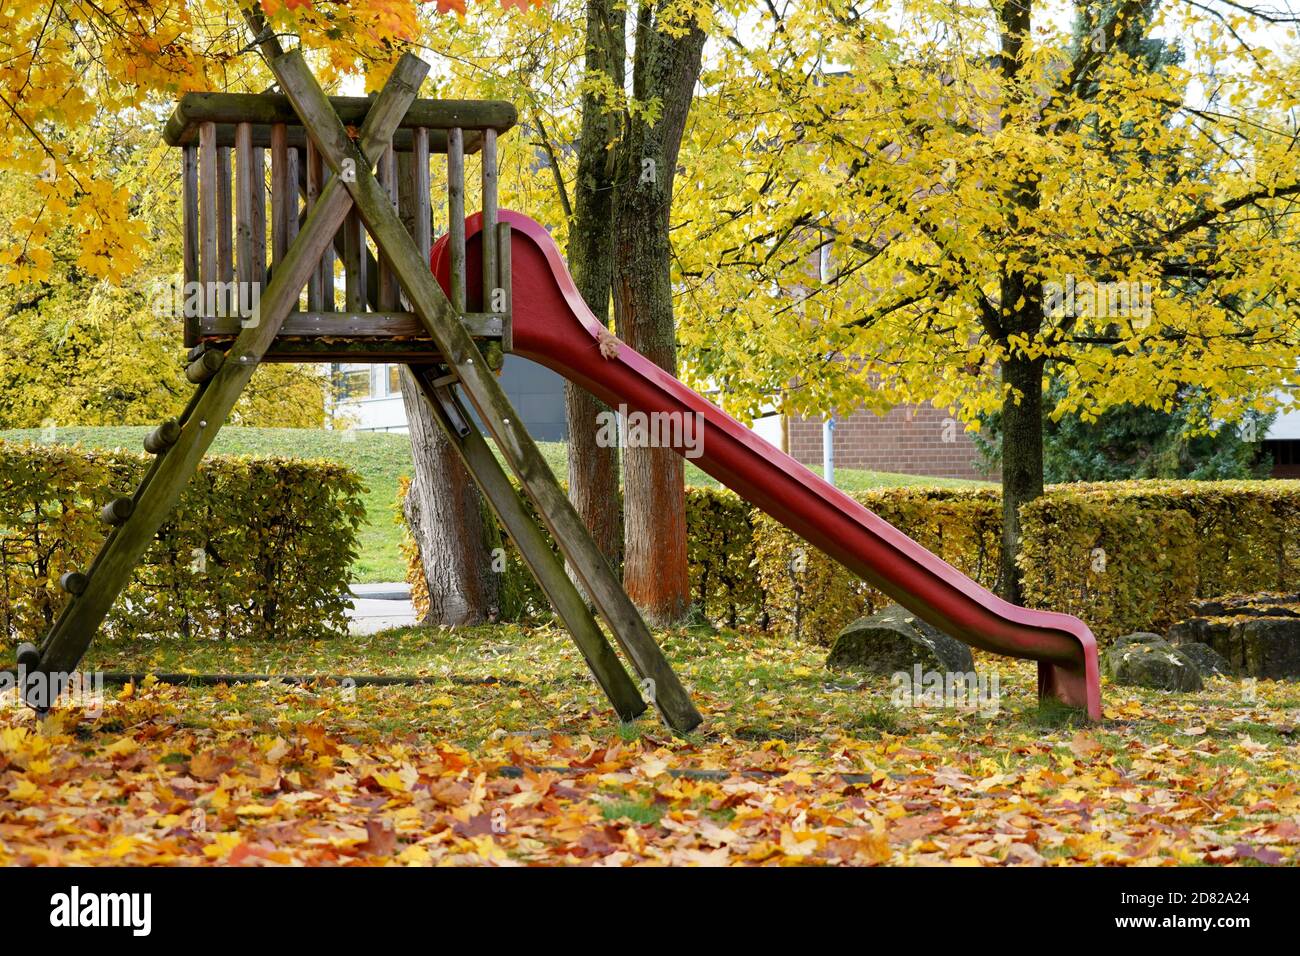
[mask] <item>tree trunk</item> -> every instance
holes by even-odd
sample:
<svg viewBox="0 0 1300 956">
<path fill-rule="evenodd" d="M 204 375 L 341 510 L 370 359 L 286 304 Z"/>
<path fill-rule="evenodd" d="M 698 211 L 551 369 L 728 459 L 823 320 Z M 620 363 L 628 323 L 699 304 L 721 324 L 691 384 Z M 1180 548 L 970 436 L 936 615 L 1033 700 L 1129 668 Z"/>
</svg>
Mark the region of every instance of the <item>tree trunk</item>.
<svg viewBox="0 0 1300 956">
<path fill-rule="evenodd" d="M 1001 366 L 1002 381 L 1008 390 L 1003 399 L 1002 418 L 1002 488 L 1003 526 L 997 591 L 1005 599 L 1017 604 L 1022 604 L 1021 572 L 1015 560 L 1020 548 L 1021 533 L 1019 508 L 1043 494 L 1043 360 L 1019 356 L 1006 359 Z"/>
<path fill-rule="evenodd" d="M 400 384 L 412 447 L 414 475 L 403 509 L 422 562 L 429 599 L 429 611 L 422 625 L 469 625 L 497 619 L 500 612 L 502 574 L 495 572 L 503 563 L 493 562 L 493 551 L 501 545 L 499 529 L 454 447 L 443 433 L 409 369 L 401 367 Z M 398 156 L 399 213 L 409 233 L 418 235 L 415 218 L 418 207 L 412 191 L 415 186 L 410 152 Z"/>
<path fill-rule="evenodd" d="M 409 426 L 415 472 L 404 506 L 405 518 L 419 549 L 429 595 L 429 611 L 422 625 L 471 625 L 497 619 L 500 608 L 500 574 L 493 572 L 492 550 L 501 545 L 495 523 L 489 521 L 481 496 L 455 450 L 436 423 L 410 370 L 401 368 L 401 388 Z"/>
<path fill-rule="evenodd" d="M 1043 493 L 1043 379 L 1045 359 L 1028 357 L 1021 350 L 1009 346 L 1013 336 L 1034 340 L 1041 334 L 1043 321 L 1041 284 L 1022 270 L 1010 270 L 1001 277 L 999 316 L 989 332 L 1009 351 L 1000 368 L 1004 387 L 1002 415 L 1002 481 L 1003 531 L 996 591 L 1005 599 L 1016 604 L 1023 604 L 1022 577 L 1016 561 L 1021 542 L 1020 507 Z M 1000 23 L 1000 68 L 1007 81 L 1006 96 L 1019 106 L 1025 94 L 1019 79 L 1026 42 L 1030 35 L 1033 0 L 1008 0 L 997 10 Z M 1040 208 L 1039 178 L 1023 169 L 1007 169 L 1008 197 L 1013 207 L 1025 211 L 1027 220 Z M 1017 230 L 1024 220 L 1013 214 L 1010 225 Z M 1000 123 L 1004 122 L 1007 110 L 1001 110 Z"/>
<path fill-rule="evenodd" d="M 628 115 L 620 152 L 618 188 L 614 198 L 615 255 L 613 296 L 618 333 L 632 347 L 671 374 L 676 374 L 675 326 L 673 312 L 669 228 L 673 181 L 682 135 L 700 69 L 705 34 L 695 23 L 675 37 L 659 29 L 660 6 L 644 2 L 638 10 L 633 73 L 633 96 L 641 103 L 657 97 L 663 110 L 655 124 L 649 125 L 642 114 Z M 628 447 L 624 453 L 624 585 L 650 622 L 661 626 L 682 620 L 688 611 L 690 596 L 687 562 L 683 460 L 672 449 Z"/>
<path fill-rule="evenodd" d="M 600 97 L 588 92 L 582 98 L 582 120 L 578 151 L 578 165 L 568 243 L 568 260 L 576 285 L 593 314 L 606 322 L 609 317 L 613 268 L 613 200 L 616 152 L 611 147 L 619 136 L 620 114 Z M 568 437 L 568 466 L 569 496 L 597 545 L 612 567 L 618 568 L 621 559 L 622 517 L 619 483 L 619 448 L 598 445 L 598 415 L 609 411 L 606 405 L 572 382 L 565 382 L 565 402 Z M 613 0 L 588 0 L 586 18 L 586 67 L 588 74 L 605 73 L 618 90 L 625 86 L 625 11 Z"/>
</svg>

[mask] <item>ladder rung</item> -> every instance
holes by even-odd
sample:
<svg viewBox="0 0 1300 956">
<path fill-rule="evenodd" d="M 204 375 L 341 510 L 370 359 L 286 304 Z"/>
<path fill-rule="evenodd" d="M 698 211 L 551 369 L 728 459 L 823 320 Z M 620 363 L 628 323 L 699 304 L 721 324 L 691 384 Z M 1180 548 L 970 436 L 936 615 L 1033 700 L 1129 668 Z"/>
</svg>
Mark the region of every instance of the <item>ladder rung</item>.
<svg viewBox="0 0 1300 956">
<path fill-rule="evenodd" d="M 201 384 L 211 378 L 221 367 L 225 359 L 224 353 L 214 349 L 205 352 L 188 366 L 185 373 L 188 380 L 194 384 Z"/>
<path fill-rule="evenodd" d="M 59 584 L 62 590 L 71 595 L 79 595 L 84 592 L 89 582 L 88 578 L 84 573 L 76 571 L 69 571 L 64 573 L 60 576 Z"/>
<path fill-rule="evenodd" d="M 134 500 L 129 497 L 119 497 L 105 505 L 101 511 L 101 520 L 106 524 L 112 526 L 120 525 L 130 517 L 134 510 Z"/>
<path fill-rule="evenodd" d="M 175 420 L 166 420 L 156 428 L 144 440 L 144 450 L 151 454 L 158 455 L 169 449 L 180 437 L 182 430 L 181 424 Z"/>
</svg>

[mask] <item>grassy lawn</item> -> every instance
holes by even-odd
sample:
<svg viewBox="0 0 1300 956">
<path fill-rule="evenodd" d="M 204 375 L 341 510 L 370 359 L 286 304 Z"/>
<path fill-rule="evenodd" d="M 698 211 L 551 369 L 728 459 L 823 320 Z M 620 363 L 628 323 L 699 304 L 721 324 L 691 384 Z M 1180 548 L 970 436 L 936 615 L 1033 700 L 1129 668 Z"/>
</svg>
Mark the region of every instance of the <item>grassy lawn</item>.
<svg viewBox="0 0 1300 956">
<path fill-rule="evenodd" d="M 393 520 L 399 477 L 413 473 L 409 439 L 401 434 L 361 432 L 339 432 L 309 429 L 267 429 L 226 427 L 219 432 L 212 449 L 214 454 L 239 454 L 327 459 L 346 463 L 360 472 L 368 489 L 365 499 L 367 519 L 360 532 L 360 556 L 354 567 L 354 579 L 359 582 L 404 581 L 405 567 L 397 550 L 402 530 Z M 148 426 L 59 428 L 55 441 L 66 444 L 80 443 L 87 447 L 139 450 Z M 981 483 L 837 468 L 837 485 L 850 491 L 904 485 L 967 486 Z M 541 450 L 554 471 L 563 479 L 567 475 L 566 446 L 562 443 L 541 443 Z M 0 439 L 40 441 L 40 429 L 0 431 Z M 701 486 L 717 486 L 717 482 L 688 462 L 687 483 Z"/>
<path fill-rule="evenodd" d="M 436 679 L 423 686 L 284 685 L 109 687 L 98 717 L 65 706 L 40 726 L 6 694 L 0 698 L 0 863 L 640 863 L 1174 864 L 1295 862 L 1300 846 L 1296 684 L 1261 682 L 1254 689 L 1220 678 L 1193 696 L 1105 686 L 1106 720 L 1088 727 L 1069 711 L 1037 705 L 1032 664 L 980 656 L 978 667 L 999 673 L 997 713 L 894 708 L 889 680 L 826 670 L 825 649 L 776 637 L 706 629 L 672 630 L 658 636 L 707 719 L 695 733 L 677 738 L 652 716 L 618 724 L 563 630 L 502 626 L 453 630 L 396 630 L 372 636 L 298 645 L 102 641 L 92 647 L 86 669 L 327 674 L 422 674 Z"/>
</svg>

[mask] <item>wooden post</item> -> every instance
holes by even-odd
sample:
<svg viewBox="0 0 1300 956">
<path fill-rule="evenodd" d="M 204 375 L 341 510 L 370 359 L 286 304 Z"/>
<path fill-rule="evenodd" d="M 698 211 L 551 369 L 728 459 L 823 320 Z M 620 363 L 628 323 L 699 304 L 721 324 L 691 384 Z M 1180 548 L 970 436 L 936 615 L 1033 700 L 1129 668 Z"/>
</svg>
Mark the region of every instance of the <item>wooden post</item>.
<svg viewBox="0 0 1300 956">
<path fill-rule="evenodd" d="M 502 352 L 508 354 L 513 351 L 513 298 L 511 264 L 511 226 L 509 222 L 498 223 L 496 237 L 497 251 L 497 267 L 503 295 L 504 314 L 502 318 L 502 333 L 501 338 Z"/>
<path fill-rule="evenodd" d="M 345 310 L 349 312 L 360 312 L 365 310 L 367 286 L 366 260 L 368 251 L 365 244 L 365 228 L 359 216 L 352 209 L 344 222 L 344 244 L 343 261 L 345 272 Z"/>
<path fill-rule="evenodd" d="M 289 177 L 289 150 L 287 140 L 287 129 L 285 124 L 276 124 L 272 129 L 272 176 L 271 180 L 272 232 L 272 269 L 276 268 L 284 257 L 290 244 L 289 229 L 289 206 L 286 195 L 292 188 L 296 202 L 296 182 Z"/>
<path fill-rule="evenodd" d="M 448 193 L 448 236 L 450 259 L 450 301 L 453 309 L 458 313 L 466 313 L 466 252 L 464 191 L 465 193 L 463 134 L 462 129 L 454 128 L 448 131 L 447 173 Z"/>
<path fill-rule="evenodd" d="M 481 164 L 481 199 L 482 224 L 481 235 L 482 271 L 482 312 L 497 312 L 494 304 L 496 297 L 495 290 L 501 286 L 497 263 L 496 246 L 498 207 L 497 201 L 498 175 L 496 143 L 496 130 L 486 128 L 482 133 Z"/>
<path fill-rule="evenodd" d="M 61 673 L 73 672 L 103 619 L 171 510 L 267 349 L 271 345 L 324 251 L 352 205 L 339 177 L 334 177 L 325 187 L 302 232 L 276 270 L 261 300 L 261 322 L 243 329 L 231 347 L 230 357 L 188 406 L 178 441 L 156 460 L 136 496 L 133 516 L 112 532 L 91 568 L 87 590 L 66 605 L 41 648 L 41 671 Z M 362 157 L 349 141 L 347 155 L 360 163 L 375 159 L 387 145 L 429 68 L 417 58 L 404 55 L 368 114 L 361 131 Z"/>
<path fill-rule="evenodd" d="M 217 212 L 217 266 L 218 278 L 224 287 L 218 299 L 218 306 L 220 314 L 229 316 L 235 314 L 234 310 L 238 307 L 238 291 L 232 299 L 229 284 L 234 279 L 232 237 L 233 219 L 231 181 L 231 147 L 218 147 L 216 168 Z"/>
<path fill-rule="evenodd" d="M 216 135 L 215 124 L 208 122 L 200 126 L 200 169 L 199 184 L 201 245 L 200 278 L 203 288 L 204 313 L 209 316 L 216 314 L 215 287 L 218 274 L 217 245 L 217 216 L 218 212 L 217 193 L 218 188 Z"/>
<path fill-rule="evenodd" d="M 185 146 L 182 151 L 182 223 L 183 245 L 183 278 L 186 286 L 180 301 L 188 303 L 190 284 L 200 282 L 199 247 L 199 173 L 198 150 L 192 146 Z M 199 339 L 198 330 L 200 323 L 198 315 L 188 315 L 188 306 L 183 321 L 185 347 L 190 348 L 197 344 Z"/>
<path fill-rule="evenodd" d="M 632 603 L 614 575 L 497 382 L 459 318 L 459 312 L 446 298 L 369 168 L 357 167 L 355 179 L 344 184 L 380 248 L 388 255 L 415 312 L 460 380 L 462 387 L 583 585 L 636 669 L 669 725 L 680 732 L 689 731 L 703 720 Z M 336 171 L 355 153 L 344 127 L 298 51 L 273 58 L 270 66 L 326 161 Z M 459 136 L 455 130 L 449 132 L 449 172 Z"/>
<path fill-rule="evenodd" d="M 287 242 L 291 245 L 299 233 L 299 196 L 300 188 L 305 189 L 305 184 L 301 183 L 300 152 L 297 148 L 289 147 L 286 156 L 286 177 L 289 188 L 285 191 L 283 201 L 285 205 L 284 215 L 287 229 Z"/>
<path fill-rule="evenodd" d="M 422 127 L 415 130 L 413 136 L 413 148 L 410 156 L 411 166 L 411 189 L 415 204 L 415 231 L 413 235 L 418 249 L 426 258 L 430 254 L 432 245 L 432 223 L 429 166 L 429 130 Z"/>
<path fill-rule="evenodd" d="M 261 287 L 263 277 L 256 269 L 262 258 L 257 254 L 259 245 L 264 247 L 265 236 L 257 227 L 255 221 L 254 204 L 261 191 L 260 170 L 254 171 L 254 155 L 250 123 L 241 123 L 236 127 L 235 166 L 236 195 L 235 200 L 235 250 L 237 277 L 240 287 L 239 294 L 244 301 L 250 301 L 253 286 Z M 255 189 L 254 176 L 257 180 Z"/>
<path fill-rule="evenodd" d="M 380 311 L 392 311 L 396 309 L 399 295 L 398 285 L 390 264 L 382 249 L 377 249 L 378 261 L 378 306 Z M 398 189 L 396 156 L 391 146 L 385 152 L 378 165 L 379 181 L 389 196 L 394 209 L 398 208 Z"/>
<path fill-rule="evenodd" d="M 266 199 L 265 149 L 254 145 L 251 151 L 252 160 L 250 164 L 251 178 L 251 198 L 252 212 L 251 227 L 254 238 L 253 251 L 253 266 L 254 280 L 264 287 L 267 280 L 267 238 Z"/>
<path fill-rule="evenodd" d="M 327 281 L 332 285 L 332 244 L 322 256 L 320 265 L 309 280 L 308 289 L 308 312 L 323 312 L 324 287 Z M 323 183 L 323 165 L 319 154 L 309 140 L 306 149 L 306 208 L 308 215 L 317 202 Z"/>
</svg>

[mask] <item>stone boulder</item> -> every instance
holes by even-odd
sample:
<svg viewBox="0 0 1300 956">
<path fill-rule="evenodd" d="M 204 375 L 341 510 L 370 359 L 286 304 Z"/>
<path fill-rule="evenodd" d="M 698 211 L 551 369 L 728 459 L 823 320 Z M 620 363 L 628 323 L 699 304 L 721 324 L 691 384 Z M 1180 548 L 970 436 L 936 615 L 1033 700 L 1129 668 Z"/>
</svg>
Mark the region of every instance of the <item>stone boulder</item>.
<svg viewBox="0 0 1300 956">
<path fill-rule="evenodd" d="M 1248 620 L 1233 628 L 1239 634 L 1244 662 L 1243 671 L 1249 676 L 1266 679 L 1300 678 L 1300 619 L 1290 618 Z"/>
<path fill-rule="evenodd" d="M 1174 691 L 1199 691 L 1203 685 L 1201 673 L 1193 660 L 1158 634 L 1140 632 L 1119 637 L 1102 655 L 1102 669 L 1116 684 Z"/>
<path fill-rule="evenodd" d="M 1220 677 L 1235 677 L 1236 669 L 1222 656 L 1207 643 L 1188 642 L 1178 643 L 1170 641 L 1178 651 L 1193 662 L 1203 678 Z"/>
<path fill-rule="evenodd" d="M 950 673 L 969 673 L 975 670 L 973 658 L 967 646 L 930 625 L 898 605 L 891 605 L 874 614 L 857 620 L 845 627 L 836 638 L 827 659 L 828 668 L 853 669 L 875 674 L 890 675 L 901 671 L 910 672 L 919 664 L 922 670 Z"/>
<path fill-rule="evenodd" d="M 1191 609 L 1193 616 L 1174 625 L 1167 634 L 1170 642 L 1185 648 L 1195 643 L 1207 646 L 1224 659 L 1231 670 L 1240 675 L 1268 679 L 1300 678 L 1300 594 L 1258 594 L 1192 602 Z"/>
</svg>

